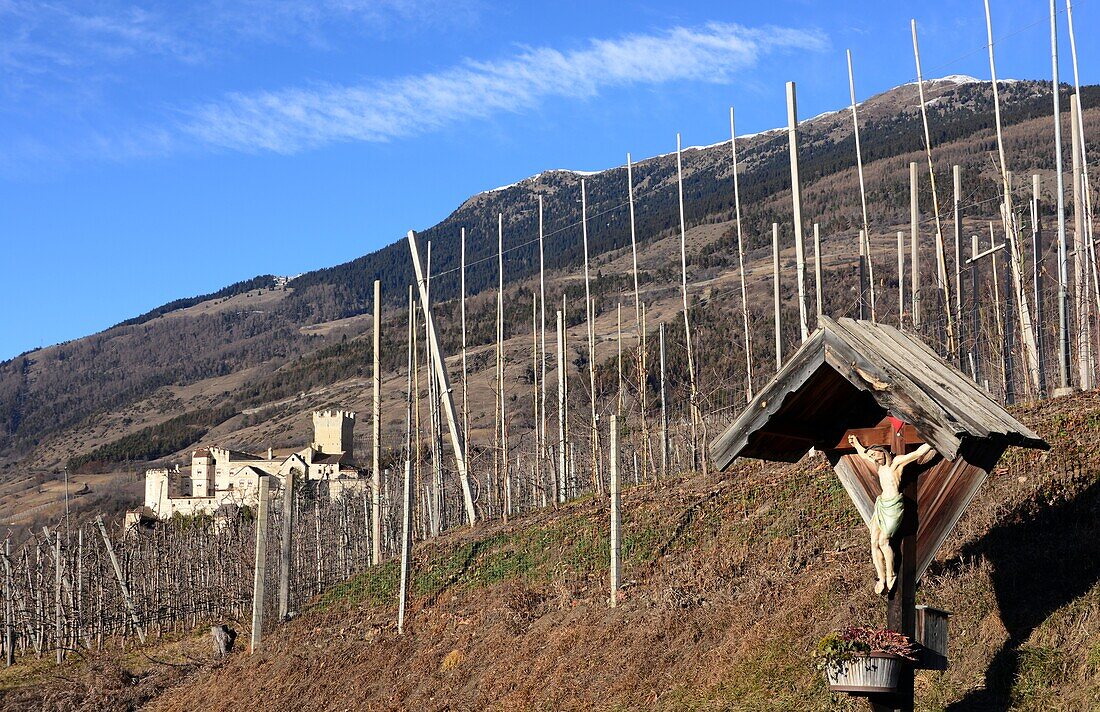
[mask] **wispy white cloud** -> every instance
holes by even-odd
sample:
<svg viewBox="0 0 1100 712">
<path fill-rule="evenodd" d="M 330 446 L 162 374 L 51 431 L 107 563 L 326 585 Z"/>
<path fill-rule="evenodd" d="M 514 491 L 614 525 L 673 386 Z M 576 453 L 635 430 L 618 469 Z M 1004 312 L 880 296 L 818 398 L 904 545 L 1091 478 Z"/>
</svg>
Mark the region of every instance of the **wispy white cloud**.
<svg viewBox="0 0 1100 712">
<path fill-rule="evenodd" d="M 203 144 L 240 151 L 292 153 L 337 142 L 359 141 L 378 142 L 425 133 L 456 121 L 488 117 L 498 113 L 527 111 L 552 97 L 591 98 L 605 88 L 684 81 L 728 83 L 768 54 L 796 49 L 818 51 L 828 48 L 828 40 L 818 31 L 776 27 L 748 28 L 740 25 L 713 23 L 697 28 L 678 27 L 658 34 L 632 35 L 613 40 L 592 40 L 583 48 L 566 51 L 549 48 L 523 48 L 515 57 L 494 61 L 469 61 L 444 71 L 352 86 L 325 85 L 250 93 L 237 93 L 189 111 L 180 131 Z"/>
</svg>

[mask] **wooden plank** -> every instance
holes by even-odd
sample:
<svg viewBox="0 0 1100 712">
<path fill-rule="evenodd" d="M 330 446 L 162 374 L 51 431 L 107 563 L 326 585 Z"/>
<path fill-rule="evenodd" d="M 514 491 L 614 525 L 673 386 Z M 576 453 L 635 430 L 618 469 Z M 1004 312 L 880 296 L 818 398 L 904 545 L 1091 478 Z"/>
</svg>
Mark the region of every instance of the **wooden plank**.
<svg viewBox="0 0 1100 712">
<path fill-rule="evenodd" d="M 922 362 L 934 369 L 952 389 L 956 389 L 961 393 L 960 397 L 967 397 L 967 401 L 962 407 L 964 412 L 980 408 L 984 414 L 997 424 L 998 432 L 1002 432 L 1012 441 L 1016 435 L 1020 440 L 1019 445 L 1048 449 L 1049 445 L 1039 436 L 1014 418 L 971 380 L 962 374 L 951 369 L 922 341 L 915 339 L 909 339 L 892 327 L 875 324 L 864 326 L 870 330 L 890 336 L 894 342 L 904 338 L 916 352 L 924 355 Z"/>
<path fill-rule="evenodd" d="M 778 412 L 789 395 L 799 389 L 824 363 L 822 346 L 825 336 L 824 330 L 817 330 L 809 339 L 729 427 L 710 444 L 710 456 L 719 470 L 725 470 L 746 445 L 751 435 Z M 803 452 L 810 450 L 809 443 Z"/>
<path fill-rule="evenodd" d="M 953 458 L 962 444 L 957 432 L 943 423 L 943 411 L 906 374 L 881 358 L 874 343 L 866 341 L 862 332 L 845 330 L 826 316 L 825 319 L 833 328 L 827 342 L 826 361 L 852 382 L 865 390 L 873 391 L 875 399 L 888 411 L 903 420 L 914 424 L 918 430 L 941 454 Z"/>
</svg>

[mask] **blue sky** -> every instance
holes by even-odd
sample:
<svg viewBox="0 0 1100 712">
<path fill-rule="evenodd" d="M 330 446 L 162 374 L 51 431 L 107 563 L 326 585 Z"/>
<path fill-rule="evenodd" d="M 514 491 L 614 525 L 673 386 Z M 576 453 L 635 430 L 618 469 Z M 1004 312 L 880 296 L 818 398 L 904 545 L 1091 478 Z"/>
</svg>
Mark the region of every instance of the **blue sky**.
<svg viewBox="0 0 1100 712">
<path fill-rule="evenodd" d="M 982 2 L 607 2 L 596 0 L 496 4 L 477 0 L 243 0 L 48 2 L 0 0 L 0 228 L 7 265 L 0 286 L 0 358 L 93 332 L 175 298 L 207 292 L 260 273 L 293 274 L 345 261 L 440 220 L 470 195 L 551 168 L 598 170 L 674 149 L 677 130 L 687 145 L 712 143 L 728 137 L 728 106 L 736 106 L 739 135 L 785 125 L 784 81 L 796 80 L 801 118 L 844 107 L 849 101 L 844 50 L 853 49 L 859 99 L 915 78 L 908 19 L 916 16 L 925 78 L 960 73 L 989 78 Z M 993 0 L 992 10 L 999 77 L 1050 78 L 1048 3 Z M 1078 36 L 1095 38 L 1100 22 L 1097 0 L 1077 0 L 1073 15 Z M 1083 84 L 1100 82 L 1100 50 L 1088 39 L 1078 49 Z M 1063 0 L 1059 0 L 1063 82 L 1072 80 Z"/>
</svg>

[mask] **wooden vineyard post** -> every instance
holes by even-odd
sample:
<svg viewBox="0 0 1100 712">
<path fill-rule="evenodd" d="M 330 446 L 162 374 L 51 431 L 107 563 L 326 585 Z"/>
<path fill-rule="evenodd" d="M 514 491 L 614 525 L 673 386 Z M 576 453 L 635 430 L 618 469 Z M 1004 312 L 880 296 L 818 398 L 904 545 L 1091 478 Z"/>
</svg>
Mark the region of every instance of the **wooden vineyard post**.
<svg viewBox="0 0 1100 712">
<path fill-rule="evenodd" d="M 819 225 L 815 222 L 813 226 L 814 246 L 815 276 L 816 306 L 816 315 L 818 318 L 818 326 L 820 323 L 820 318 L 823 314 L 823 270 L 821 260 L 821 247 Z M 872 284 L 872 294 L 874 293 Z M 749 399 L 751 402 L 751 395 Z"/>
<path fill-rule="evenodd" d="M 411 479 L 411 461 L 406 458 L 404 468 L 402 510 L 402 530 L 400 548 L 401 573 L 400 581 L 398 617 L 398 633 L 403 635 L 410 570 L 411 538 L 411 517 L 413 490 Z"/>
<path fill-rule="evenodd" d="M 901 231 L 897 231 L 897 262 L 898 284 L 898 311 L 899 315 L 898 328 L 904 328 L 905 299 L 904 294 L 904 285 L 905 281 L 904 274 L 905 269 L 904 256 L 904 233 Z"/>
<path fill-rule="evenodd" d="M 96 520 L 99 528 L 113 569 L 119 584 L 124 603 L 140 640 L 143 645 L 146 641 L 146 633 L 141 625 L 122 571 L 116 556 L 101 515 Z"/>
<path fill-rule="evenodd" d="M 961 218 L 961 173 L 959 165 L 953 165 L 953 204 L 954 226 L 955 284 L 955 322 L 957 330 L 957 342 L 958 346 L 957 363 L 960 370 L 964 369 L 964 350 L 962 334 L 963 330 L 962 303 L 962 273 Z"/>
<path fill-rule="evenodd" d="M 4 587 L 5 609 L 5 628 L 4 637 L 5 659 L 7 668 L 13 666 L 15 661 L 14 652 L 14 621 L 13 588 L 11 558 L 11 541 L 8 537 L 4 543 L 4 567 L 5 583 Z"/>
<path fill-rule="evenodd" d="M 753 396 L 753 363 L 747 294 L 746 274 L 744 264 L 744 246 L 742 228 L 735 126 L 734 119 L 734 108 L 730 107 L 731 146 L 733 165 L 733 177 L 739 273 L 741 289 L 743 325 L 744 329 L 744 347 L 746 362 L 746 400 L 751 403 Z M 820 280 L 820 267 L 818 258 L 817 264 L 818 276 L 818 314 L 821 314 Z M 815 255 L 818 254 L 817 232 L 815 222 Z"/>
<path fill-rule="evenodd" d="M 295 474 L 295 468 L 290 468 L 284 477 L 283 499 L 280 544 L 280 558 L 278 604 L 278 612 L 279 620 L 284 621 L 288 619 L 289 613 L 289 597 L 292 539 L 293 534 Z"/>
<path fill-rule="evenodd" d="M 1074 211 L 1074 313 L 1076 320 L 1076 350 L 1079 386 L 1082 391 L 1092 389 L 1092 342 L 1090 325 L 1088 256 L 1082 188 L 1082 158 L 1079 117 L 1079 99 L 1077 94 L 1070 94 L 1071 140 L 1071 163 L 1072 195 Z"/>
<path fill-rule="evenodd" d="M 609 438 L 610 452 L 609 472 L 610 480 L 610 506 L 611 510 L 610 533 L 610 606 L 613 608 L 617 606 L 621 572 L 620 567 L 620 505 L 620 482 L 618 436 L 618 416 L 613 413 L 610 417 L 610 434 Z"/>
<path fill-rule="evenodd" d="M 677 133 L 677 177 L 679 212 L 681 271 L 681 287 L 685 333 L 686 356 L 689 381 L 689 405 L 691 425 L 691 446 L 692 468 L 696 469 L 700 465 L 698 430 L 700 420 L 697 389 L 689 312 L 689 302 L 686 273 L 686 233 L 681 152 L 681 136 Z M 703 474 L 706 475 L 706 454 L 702 456 Z"/>
<path fill-rule="evenodd" d="M 263 608 L 266 564 L 269 476 L 260 476 L 258 480 L 258 498 L 256 522 L 255 564 L 254 566 L 250 653 L 254 653 L 260 647 L 263 617 Z"/>
<path fill-rule="evenodd" d="M 774 326 L 776 373 L 782 369 L 783 362 L 782 351 L 781 295 L 781 283 L 778 224 L 773 222 L 772 227 L 773 267 Z"/>
<path fill-rule="evenodd" d="M 910 241 L 911 297 L 912 301 L 911 316 L 912 325 L 915 330 L 920 330 L 922 323 L 922 292 L 920 282 L 919 229 L 919 190 L 917 166 L 917 162 L 910 162 L 910 216 L 911 230 Z"/>
<path fill-rule="evenodd" d="M 600 472 L 600 466 L 598 418 L 596 400 L 595 360 L 594 309 L 590 288 L 589 255 L 587 220 L 586 182 L 581 179 L 581 195 L 582 213 L 581 217 L 584 258 L 584 270 L 588 361 L 590 414 L 591 424 L 590 431 L 591 473 L 594 488 L 597 493 L 602 493 L 602 476 Z"/>
<path fill-rule="evenodd" d="M 566 502 L 567 489 L 566 484 L 568 479 L 567 475 L 566 400 L 566 384 L 565 333 L 564 316 L 562 310 L 556 310 L 557 328 L 557 360 L 558 382 L 558 423 L 559 427 L 558 450 L 559 469 L 558 474 L 558 485 L 557 502 L 562 503 Z"/>
<path fill-rule="evenodd" d="M 902 520 L 896 536 L 900 543 L 899 549 L 901 558 L 898 566 L 896 584 L 888 599 L 887 608 L 887 627 L 913 639 L 916 632 L 917 535 L 919 523 L 918 518 L 918 478 L 910 475 L 902 482 L 903 510 Z M 896 691 L 893 695 L 869 698 L 870 708 L 876 712 L 911 712 L 914 708 L 914 668 L 909 665 L 903 665 Z M 894 457 L 905 454 L 905 439 L 902 432 L 892 428 L 890 450 Z"/>
<path fill-rule="evenodd" d="M 667 478 L 669 473 L 669 452 L 668 419 L 666 395 L 665 327 L 663 321 L 659 327 L 660 378 L 660 390 L 661 420 L 660 432 L 661 448 L 661 478 Z"/>
<path fill-rule="evenodd" d="M 797 113 L 795 82 L 787 82 L 786 87 L 788 122 L 788 137 L 792 183 L 794 234 L 796 257 L 797 296 L 798 294 L 801 342 L 805 342 L 809 335 L 805 289 L 805 268 L 800 179 L 799 175 Z"/>
<path fill-rule="evenodd" d="M 370 485 L 372 498 L 371 507 L 371 517 L 372 565 L 380 565 L 382 556 L 381 497 L 381 474 L 380 470 L 381 436 L 380 420 L 381 416 L 380 330 L 381 322 L 381 280 L 374 280 L 373 324 L 372 417 L 372 472 Z"/>
<path fill-rule="evenodd" d="M 860 228 L 859 233 L 858 258 L 858 281 L 859 285 L 858 302 L 858 313 L 860 319 L 866 319 L 868 311 L 867 306 L 867 256 L 865 250 L 865 231 Z"/>
<path fill-rule="evenodd" d="M 440 387 L 440 393 L 448 423 L 450 436 L 458 470 L 468 524 L 472 526 L 476 521 L 476 514 L 468 478 L 465 438 L 456 414 L 450 381 L 443 356 L 438 344 L 438 335 L 429 307 L 427 288 L 419 258 L 416 239 L 414 231 L 410 230 L 407 234 L 418 288 L 428 327 L 433 362 Z"/>
<path fill-rule="evenodd" d="M 973 381 L 980 383 L 981 365 L 979 346 L 980 322 L 978 297 L 979 281 L 978 271 L 979 239 L 977 235 L 972 235 L 972 251 L 970 268 L 971 276 L 971 330 L 973 341 L 973 345 L 971 349 L 971 368 Z"/>
<path fill-rule="evenodd" d="M 866 250 L 868 279 L 870 286 L 870 315 L 872 321 L 877 321 L 877 316 L 874 281 L 873 263 L 870 245 L 870 233 L 866 201 L 866 196 L 859 128 L 852 58 L 851 51 L 846 49 L 849 81 L 851 107 L 861 201 L 861 207 L 863 228 L 866 244 L 861 243 L 861 248 Z M 817 226 L 815 222 L 815 240 Z"/>
<path fill-rule="evenodd" d="M 1032 224 L 1032 249 L 1033 285 L 1035 308 L 1036 340 L 1036 346 L 1038 357 L 1039 380 L 1037 398 L 1042 399 L 1046 392 L 1046 366 L 1044 348 L 1044 342 L 1042 288 L 1042 275 L 1043 271 L 1040 267 L 1043 252 L 1039 205 L 1040 197 L 1040 178 L 1038 174 L 1032 174 L 1032 181 L 1031 220 Z"/>
<path fill-rule="evenodd" d="M 55 531 L 54 536 L 54 567 L 55 619 L 54 642 L 56 661 L 58 665 L 62 664 L 64 659 L 63 632 L 62 578 L 61 538 L 60 531 Z"/>
</svg>

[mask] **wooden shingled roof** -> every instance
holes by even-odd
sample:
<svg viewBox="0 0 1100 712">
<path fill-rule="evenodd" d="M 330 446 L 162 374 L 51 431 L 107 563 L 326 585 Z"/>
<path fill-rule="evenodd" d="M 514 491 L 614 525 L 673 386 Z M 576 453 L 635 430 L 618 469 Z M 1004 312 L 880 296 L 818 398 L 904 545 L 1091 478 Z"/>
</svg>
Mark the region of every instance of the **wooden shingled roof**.
<svg viewBox="0 0 1100 712">
<path fill-rule="evenodd" d="M 841 441 L 847 429 L 865 427 L 890 414 L 913 426 L 924 441 L 929 443 L 944 457 L 951 461 L 971 447 L 997 441 L 1003 444 L 1048 449 L 1049 444 L 1010 415 L 969 378 L 945 362 L 923 342 L 891 326 L 846 318 L 835 320 L 822 315 L 819 327 L 735 421 L 711 443 L 711 459 L 720 470 L 727 468 L 738 456 L 795 463 L 812 448 L 831 449 L 846 447 Z"/>
</svg>

